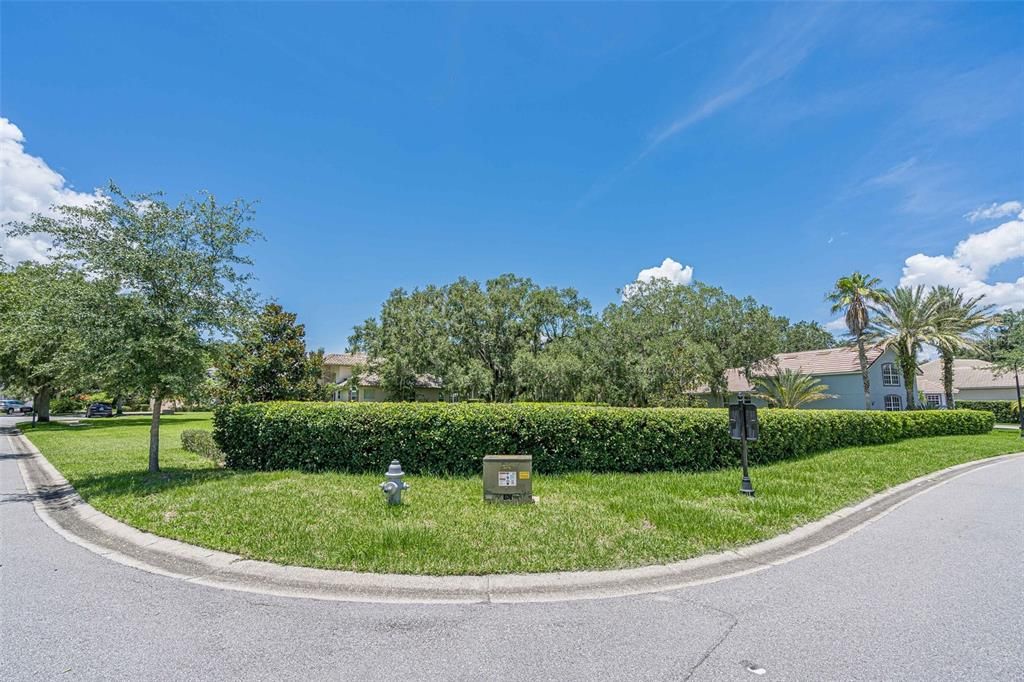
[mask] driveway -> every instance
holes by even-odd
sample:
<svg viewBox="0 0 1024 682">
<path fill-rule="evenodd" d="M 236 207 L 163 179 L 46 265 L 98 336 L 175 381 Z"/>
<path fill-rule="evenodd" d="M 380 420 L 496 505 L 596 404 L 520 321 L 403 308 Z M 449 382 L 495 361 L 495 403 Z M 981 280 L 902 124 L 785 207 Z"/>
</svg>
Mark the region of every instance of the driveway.
<svg viewBox="0 0 1024 682">
<path fill-rule="evenodd" d="M 0 452 L 0 679 L 411 679 L 680 680 L 1021 679 L 1020 657 L 1024 638 L 1024 595 L 1019 587 L 1024 551 L 1024 459 L 1010 460 L 968 473 L 915 498 L 846 539 L 806 557 L 753 574 L 670 592 L 629 598 L 528 604 L 394 605 L 313 601 L 225 591 L 165 578 L 114 563 L 62 539 L 39 519 L 26 493 L 13 452 Z"/>
</svg>

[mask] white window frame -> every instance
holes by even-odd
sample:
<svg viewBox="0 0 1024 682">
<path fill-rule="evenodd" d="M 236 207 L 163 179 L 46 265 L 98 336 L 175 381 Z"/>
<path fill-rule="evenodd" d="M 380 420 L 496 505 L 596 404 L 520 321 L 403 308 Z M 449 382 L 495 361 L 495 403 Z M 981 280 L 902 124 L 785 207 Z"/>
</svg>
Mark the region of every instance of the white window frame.
<svg viewBox="0 0 1024 682">
<path fill-rule="evenodd" d="M 899 371 L 895 363 L 883 363 L 881 367 L 882 379 L 883 386 L 900 386 L 900 378 Z"/>
<path fill-rule="evenodd" d="M 942 394 L 936 393 L 927 393 L 925 397 L 926 399 L 926 404 L 927 404 L 933 407 L 942 407 Z"/>
<path fill-rule="evenodd" d="M 895 394 L 888 394 L 884 396 L 883 403 L 885 411 L 903 411 L 903 407 L 902 396 Z"/>
</svg>

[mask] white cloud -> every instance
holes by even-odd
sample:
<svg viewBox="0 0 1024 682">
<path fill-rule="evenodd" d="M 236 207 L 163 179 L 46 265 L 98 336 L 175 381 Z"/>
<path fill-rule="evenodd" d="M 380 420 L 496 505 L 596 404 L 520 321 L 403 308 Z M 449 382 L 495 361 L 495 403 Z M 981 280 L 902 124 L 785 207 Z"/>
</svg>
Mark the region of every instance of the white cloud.
<svg viewBox="0 0 1024 682">
<path fill-rule="evenodd" d="M 848 331 L 845 319 L 845 316 L 841 316 L 823 325 L 825 329 L 834 334 L 842 334 Z"/>
<path fill-rule="evenodd" d="M 922 162 L 916 157 L 911 157 L 891 167 L 882 173 L 866 180 L 851 192 L 854 196 L 861 193 L 879 190 L 886 190 L 898 193 L 901 197 L 899 208 L 902 212 L 927 215 L 945 214 L 957 201 L 956 197 L 957 175 L 954 168 L 940 164 Z"/>
<path fill-rule="evenodd" d="M 689 285 L 693 279 L 693 267 L 689 265 L 685 266 L 670 258 L 666 258 L 660 266 L 644 269 L 639 272 L 635 281 L 648 282 L 658 279 L 666 279 L 677 285 Z"/>
<path fill-rule="evenodd" d="M 85 205 L 95 200 L 99 195 L 78 192 L 68 187 L 63 176 L 55 171 L 42 159 L 26 153 L 24 149 L 25 138 L 21 130 L 7 118 L 0 117 L 0 251 L 5 261 L 12 265 L 24 260 L 46 260 L 45 253 L 50 244 L 44 238 L 36 236 L 11 238 L 6 236 L 5 224 L 12 221 L 27 221 L 33 213 L 48 214 L 52 206 L 62 204 Z"/>
<path fill-rule="evenodd" d="M 764 36 L 759 43 L 719 86 L 687 113 L 653 134 L 649 145 L 640 157 L 647 156 L 663 143 L 692 126 L 726 109 L 757 91 L 787 76 L 801 65 L 823 39 L 831 13 L 828 8 L 819 7 L 802 15 L 789 12 L 780 13 L 771 18 Z"/>
<path fill-rule="evenodd" d="M 665 258 L 659 266 L 643 269 L 637 275 L 635 282 L 651 282 L 657 280 L 667 280 L 676 285 L 689 285 L 693 280 L 693 267 L 689 265 L 685 266 L 671 258 Z M 623 300 L 630 297 L 635 288 L 635 284 L 631 284 L 624 287 L 622 293 Z"/>
<path fill-rule="evenodd" d="M 1018 201 L 1008 201 L 1000 204 L 994 203 L 986 207 L 980 207 L 963 216 L 973 223 L 981 220 L 996 219 L 1018 214 L 1024 209 L 1024 204 Z"/>
<path fill-rule="evenodd" d="M 946 285 L 960 289 L 968 296 L 985 296 L 986 302 L 994 304 L 1001 309 L 1024 309 L 1024 276 L 1010 282 L 987 283 L 989 272 L 996 265 L 1024 258 L 1024 210 L 1018 210 L 1015 218 L 985 232 L 971 234 L 956 246 L 952 256 L 930 256 L 920 253 L 913 255 L 906 259 L 900 286 L 929 286 Z M 1020 208 L 1020 202 L 1007 202 L 999 206 L 993 205 L 993 216 L 1004 206 L 1015 204 Z"/>
</svg>

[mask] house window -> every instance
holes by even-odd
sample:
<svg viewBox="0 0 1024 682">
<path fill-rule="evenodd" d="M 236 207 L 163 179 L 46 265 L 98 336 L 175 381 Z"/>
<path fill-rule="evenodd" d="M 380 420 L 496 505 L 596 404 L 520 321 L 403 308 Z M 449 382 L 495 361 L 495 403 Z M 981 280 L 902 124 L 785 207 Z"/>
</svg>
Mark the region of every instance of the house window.
<svg viewBox="0 0 1024 682">
<path fill-rule="evenodd" d="M 941 407 L 941 394 L 934 393 L 930 393 L 926 395 L 926 401 L 929 406 L 934 407 Z"/>
<path fill-rule="evenodd" d="M 902 411 L 902 400 L 901 396 L 892 394 L 884 396 L 884 407 L 885 411 Z"/>
<path fill-rule="evenodd" d="M 884 363 L 882 366 L 882 377 L 884 386 L 899 386 L 900 384 L 899 373 L 895 364 L 893 363 Z"/>
<path fill-rule="evenodd" d="M 358 389 L 354 387 L 349 389 L 349 401 L 358 401 Z"/>
</svg>

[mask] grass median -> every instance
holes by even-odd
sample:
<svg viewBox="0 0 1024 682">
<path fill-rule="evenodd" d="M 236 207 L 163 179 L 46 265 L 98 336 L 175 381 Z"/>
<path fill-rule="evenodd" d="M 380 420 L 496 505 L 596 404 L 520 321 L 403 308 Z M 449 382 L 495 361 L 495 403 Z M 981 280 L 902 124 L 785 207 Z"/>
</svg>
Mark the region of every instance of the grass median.
<svg viewBox="0 0 1024 682">
<path fill-rule="evenodd" d="M 738 470 L 691 473 L 537 475 L 533 485 L 538 505 L 505 506 L 484 504 L 480 477 L 406 477 L 411 486 L 401 507 L 387 507 L 377 486 L 384 476 L 325 473 L 229 471 L 180 448 L 180 431 L 190 428 L 210 429 L 209 414 L 181 414 L 161 419 L 161 474 L 147 473 L 148 417 L 128 417 L 86 421 L 79 427 L 52 423 L 23 431 L 93 507 L 137 528 L 190 543 L 278 563 L 360 571 L 445 575 L 611 569 L 664 563 L 747 544 L 778 535 L 897 484 L 951 465 L 1021 450 L 1021 440 L 1015 432 L 997 431 L 983 435 L 922 438 L 877 446 L 847 448 L 751 469 L 758 496 L 751 500 L 738 494 Z"/>
</svg>

